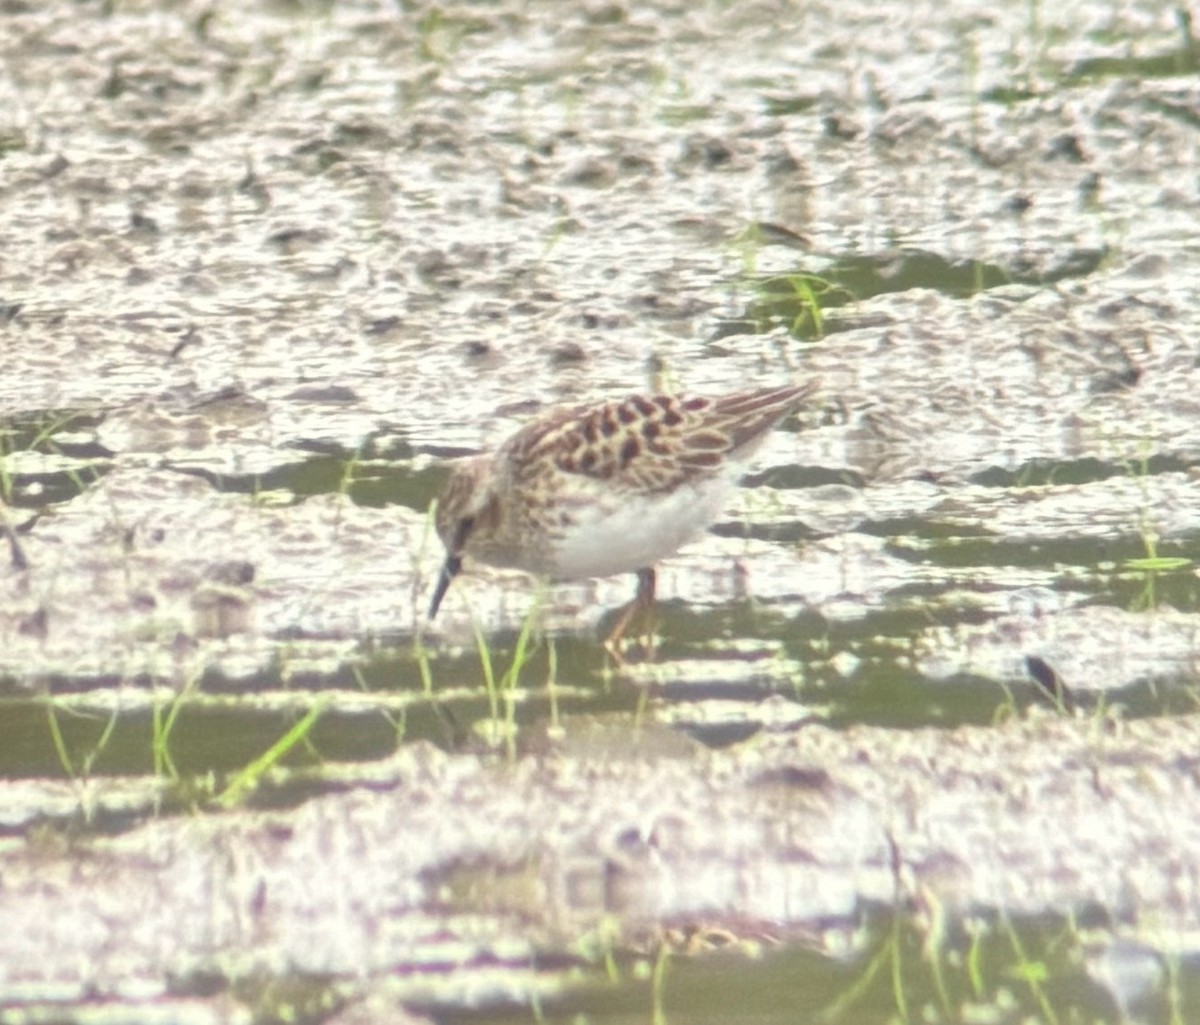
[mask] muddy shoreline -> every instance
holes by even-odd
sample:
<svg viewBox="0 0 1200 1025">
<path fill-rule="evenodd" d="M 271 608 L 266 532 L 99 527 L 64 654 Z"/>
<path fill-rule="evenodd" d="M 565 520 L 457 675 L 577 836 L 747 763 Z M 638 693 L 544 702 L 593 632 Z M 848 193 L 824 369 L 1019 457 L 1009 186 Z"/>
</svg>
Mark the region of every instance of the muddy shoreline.
<svg viewBox="0 0 1200 1025">
<path fill-rule="evenodd" d="M 780 978 L 730 988 L 731 1004 L 705 1003 L 692 963 L 795 970 L 826 1011 L 867 976 L 888 915 L 912 933 L 906 978 L 944 1021 L 1011 1006 L 1100 1020 L 1185 1021 L 1196 997 L 1196 706 L 1200 497 L 1200 300 L 1190 269 L 1197 255 L 1196 52 L 1187 21 L 1168 8 L 886 6 L 746 4 L 251 5 L 12 3 L 4 14 L 0 203 L 0 514 L 8 537 L 0 578 L 0 985 L 0 1020 L 216 1020 L 498 1020 L 545 997 L 561 1016 L 618 1021 L 614 993 L 645 1009 L 659 958 L 688 980 L 664 1006 L 691 1021 L 748 1019 L 761 993 L 782 1001 L 760 1020 L 787 1020 L 794 994 Z M 461 580 L 433 626 L 424 617 L 440 554 L 426 512 L 452 458 L 488 447 L 545 406 L 652 389 L 705 394 L 812 377 L 822 382 L 813 406 L 772 434 L 737 499 L 706 538 L 660 567 L 661 637 L 655 661 L 615 667 L 598 643 L 629 579 L 543 587 L 520 574 L 480 570 Z M 953 1001 L 920 973 L 944 934 L 950 969 L 1013 920 L 1028 949 L 1071 950 L 1046 990 L 967 984 Z M 716 963 L 678 937 L 727 937 Z M 894 994 L 877 992 L 863 1021 L 897 1014 Z M 529 662 L 512 661 L 528 622 Z"/>
</svg>

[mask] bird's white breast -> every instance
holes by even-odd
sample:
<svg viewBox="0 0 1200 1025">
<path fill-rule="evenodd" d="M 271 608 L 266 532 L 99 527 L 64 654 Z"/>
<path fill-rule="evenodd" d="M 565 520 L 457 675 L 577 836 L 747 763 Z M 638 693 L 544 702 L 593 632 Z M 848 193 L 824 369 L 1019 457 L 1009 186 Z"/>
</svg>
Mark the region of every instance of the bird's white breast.
<svg viewBox="0 0 1200 1025">
<path fill-rule="evenodd" d="M 563 579 L 606 576 L 646 568 L 669 556 L 705 530 L 720 514 L 737 479 L 726 473 L 680 487 L 675 490 L 654 494 L 611 494 L 605 501 L 578 506 L 574 511 L 573 523 L 546 553 L 551 564 L 544 568 L 551 576 Z"/>
</svg>

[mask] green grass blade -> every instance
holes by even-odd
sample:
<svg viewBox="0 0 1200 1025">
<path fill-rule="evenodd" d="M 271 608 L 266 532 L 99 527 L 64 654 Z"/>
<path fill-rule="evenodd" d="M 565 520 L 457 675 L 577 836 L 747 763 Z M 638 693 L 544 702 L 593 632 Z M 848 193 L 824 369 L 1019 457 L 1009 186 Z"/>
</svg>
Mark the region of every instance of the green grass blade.
<svg viewBox="0 0 1200 1025">
<path fill-rule="evenodd" d="M 227 808 L 240 804 L 246 795 L 257 787 L 263 776 L 298 744 L 305 742 L 325 708 L 326 701 L 317 700 L 302 719 L 295 724 L 263 754 L 239 771 L 216 799 L 217 803 Z"/>
</svg>

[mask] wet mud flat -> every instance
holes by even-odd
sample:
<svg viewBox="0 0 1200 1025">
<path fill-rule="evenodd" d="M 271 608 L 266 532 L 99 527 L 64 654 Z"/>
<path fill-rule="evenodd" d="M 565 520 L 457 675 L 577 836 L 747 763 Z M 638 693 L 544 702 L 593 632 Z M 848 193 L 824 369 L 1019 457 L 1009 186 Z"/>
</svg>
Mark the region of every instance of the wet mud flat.
<svg viewBox="0 0 1200 1025">
<path fill-rule="evenodd" d="M 1200 535 L 1200 300 L 1188 270 L 1197 251 L 1195 42 L 1174 8 L 735 5 L 256 5 L 244 10 L 133 3 L 13 5 L 4 14 L 0 443 L 0 1020 L 23 1021 L 645 1020 L 890 1020 L 1190 1020 L 1196 1006 L 1197 539 Z M 705 539 L 660 566 L 661 634 L 655 659 L 615 666 L 598 644 L 631 579 L 543 587 L 520 574 L 478 570 L 457 583 L 435 625 L 424 616 L 441 553 L 426 513 L 451 458 L 491 446 L 545 405 L 655 388 L 708 394 L 811 376 L 822 384 L 810 407 L 771 436 L 737 500 Z"/>
<path fill-rule="evenodd" d="M 1120 916 L 1137 907 L 1141 925 L 1186 945 L 1196 900 L 1197 769 L 1192 718 L 1122 723 L 1035 717 L 988 729 L 785 728 L 715 753 L 660 726 L 593 722 L 568 729 L 566 742 L 540 745 L 511 763 L 446 754 L 423 742 L 340 779 L 341 787 L 285 810 L 160 817 L 114 837 L 76 841 L 43 829 L 7 849 L 1 908 L 10 927 L 6 999 L 71 1006 L 128 999 L 135 1006 L 186 1007 L 220 976 L 273 1011 L 269 982 L 323 993 L 328 1013 L 383 995 L 410 1005 L 509 1000 L 527 988 L 550 1003 L 563 998 L 567 966 L 587 966 L 586 950 L 637 951 L 710 939 L 759 951 L 815 946 L 834 962 L 864 951 L 839 949 L 871 906 L 959 921 L 1000 909 L 1014 921 L 1072 907 L 1098 932 L 1130 930 Z M 46 809 L 93 795 L 102 807 L 106 786 L 29 781 L 21 786 Z M 1142 982 L 1155 998 L 1175 949 Z M 718 1013 L 736 1013 L 736 995 Z M 226 993 L 210 1013 L 227 1011 Z"/>
</svg>

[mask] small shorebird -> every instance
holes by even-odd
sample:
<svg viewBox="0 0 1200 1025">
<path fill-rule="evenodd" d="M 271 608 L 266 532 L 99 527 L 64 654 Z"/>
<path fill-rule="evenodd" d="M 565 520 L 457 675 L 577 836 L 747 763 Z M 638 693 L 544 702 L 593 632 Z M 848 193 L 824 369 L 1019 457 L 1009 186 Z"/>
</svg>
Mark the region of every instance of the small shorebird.
<svg viewBox="0 0 1200 1025">
<path fill-rule="evenodd" d="M 550 410 L 519 429 L 493 452 L 457 463 L 437 502 L 436 529 L 448 552 L 428 610 L 432 620 L 465 557 L 563 581 L 635 571 L 639 580 L 635 598 L 622 611 L 604 645 L 617 656 L 619 642 L 635 615 L 650 613 L 655 597 L 655 564 L 706 529 L 719 514 L 750 459 L 770 430 L 814 393 L 815 383 L 738 392 L 717 398 L 646 395 Z"/>
</svg>

